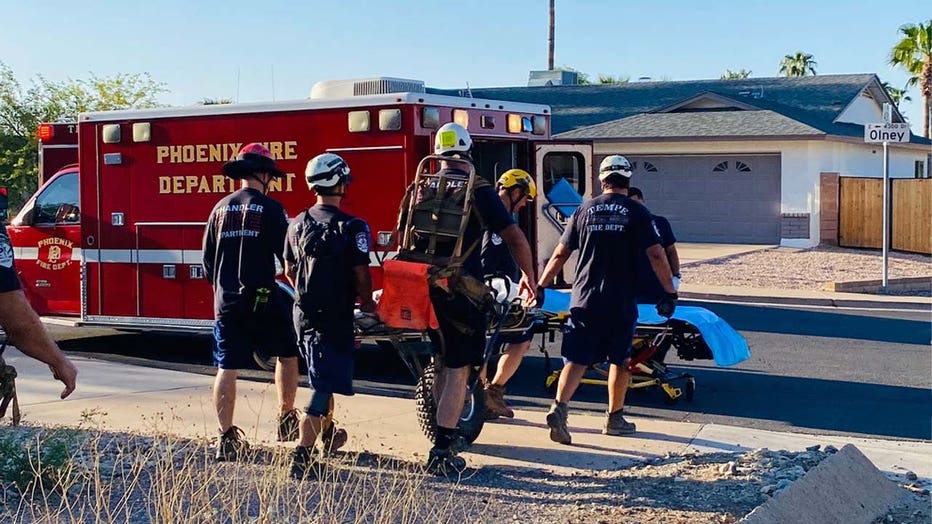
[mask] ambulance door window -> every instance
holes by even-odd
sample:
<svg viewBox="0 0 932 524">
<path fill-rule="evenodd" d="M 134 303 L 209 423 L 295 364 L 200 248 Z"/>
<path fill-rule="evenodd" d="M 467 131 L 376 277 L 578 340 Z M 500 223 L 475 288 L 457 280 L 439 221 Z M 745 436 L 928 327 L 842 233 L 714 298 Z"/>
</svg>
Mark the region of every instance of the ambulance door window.
<svg viewBox="0 0 932 524">
<path fill-rule="evenodd" d="M 571 185 L 580 195 L 584 195 L 586 190 L 585 159 L 580 152 L 549 152 L 544 156 L 542 169 L 543 181 L 543 193 L 548 196 L 552 188 L 563 179 Z"/>
<path fill-rule="evenodd" d="M 33 224 L 76 224 L 80 222 L 78 186 L 78 172 L 71 172 L 63 175 L 53 182 L 36 198 Z"/>
</svg>

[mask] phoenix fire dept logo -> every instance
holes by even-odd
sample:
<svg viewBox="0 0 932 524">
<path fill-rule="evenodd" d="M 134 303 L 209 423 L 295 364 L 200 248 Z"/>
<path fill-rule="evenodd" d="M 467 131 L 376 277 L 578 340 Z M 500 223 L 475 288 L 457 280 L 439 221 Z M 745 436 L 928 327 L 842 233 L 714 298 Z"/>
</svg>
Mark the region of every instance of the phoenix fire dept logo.
<svg viewBox="0 0 932 524">
<path fill-rule="evenodd" d="M 48 270 L 60 270 L 70 265 L 72 261 L 73 241 L 58 237 L 49 237 L 38 242 L 38 251 L 37 264 L 42 268 Z"/>
</svg>

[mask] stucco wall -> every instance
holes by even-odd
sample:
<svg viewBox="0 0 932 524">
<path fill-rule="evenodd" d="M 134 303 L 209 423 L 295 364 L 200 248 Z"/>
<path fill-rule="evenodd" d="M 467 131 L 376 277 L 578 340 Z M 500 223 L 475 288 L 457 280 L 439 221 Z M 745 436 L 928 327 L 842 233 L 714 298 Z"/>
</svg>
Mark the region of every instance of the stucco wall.
<svg viewBox="0 0 932 524">
<path fill-rule="evenodd" d="M 856 98 L 842 114 L 837 117 L 837 121 L 860 124 L 875 122 L 883 122 L 883 114 L 881 106 L 874 100 L 862 94 Z"/>
</svg>

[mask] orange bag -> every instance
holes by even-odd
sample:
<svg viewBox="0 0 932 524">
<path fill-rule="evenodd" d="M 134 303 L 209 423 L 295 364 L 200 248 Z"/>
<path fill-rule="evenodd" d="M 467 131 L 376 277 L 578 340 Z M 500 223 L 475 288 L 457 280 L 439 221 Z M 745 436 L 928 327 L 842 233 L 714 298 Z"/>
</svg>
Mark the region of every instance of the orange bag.
<svg viewBox="0 0 932 524">
<path fill-rule="evenodd" d="M 386 260 L 383 264 L 383 286 L 382 293 L 377 309 L 379 318 L 390 328 L 422 331 L 428 329 L 438 329 L 439 325 L 430 299 L 428 273 L 430 265 L 396 260 Z"/>
</svg>

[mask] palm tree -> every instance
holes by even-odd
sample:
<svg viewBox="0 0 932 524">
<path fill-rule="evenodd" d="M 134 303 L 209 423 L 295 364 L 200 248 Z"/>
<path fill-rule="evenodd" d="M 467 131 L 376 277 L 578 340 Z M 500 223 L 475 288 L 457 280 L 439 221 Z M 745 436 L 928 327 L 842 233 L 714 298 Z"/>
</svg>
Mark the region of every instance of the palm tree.
<svg viewBox="0 0 932 524">
<path fill-rule="evenodd" d="M 932 19 L 917 25 L 910 24 L 899 27 L 899 32 L 905 37 L 894 46 L 891 52 L 890 65 L 902 67 L 911 75 L 906 84 L 907 88 L 918 86 L 924 102 L 923 125 L 923 136 L 930 137 L 930 98 L 932 98 Z"/>
<path fill-rule="evenodd" d="M 738 71 L 733 71 L 729 69 L 726 69 L 725 73 L 723 73 L 720 79 L 725 80 L 748 79 L 752 72 L 749 70 L 742 69 Z"/>
<path fill-rule="evenodd" d="M 912 100 L 908 93 L 908 88 L 900 89 L 894 87 L 887 82 L 882 82 L 882 86 L 888 93 L 896 106 L 899 108 L 900 103 L 904 101 L 910 101 Z"/>
<path fill-rule="evenodd" d="M 816 75 L 815 67 L 817 64 L 813 59 L 813 55 L 799 51 L 792 55 L 786 55 L 782 61 L 779 73 L 788 77 L 800 77 L 810 75 Z"/>
</svg>

